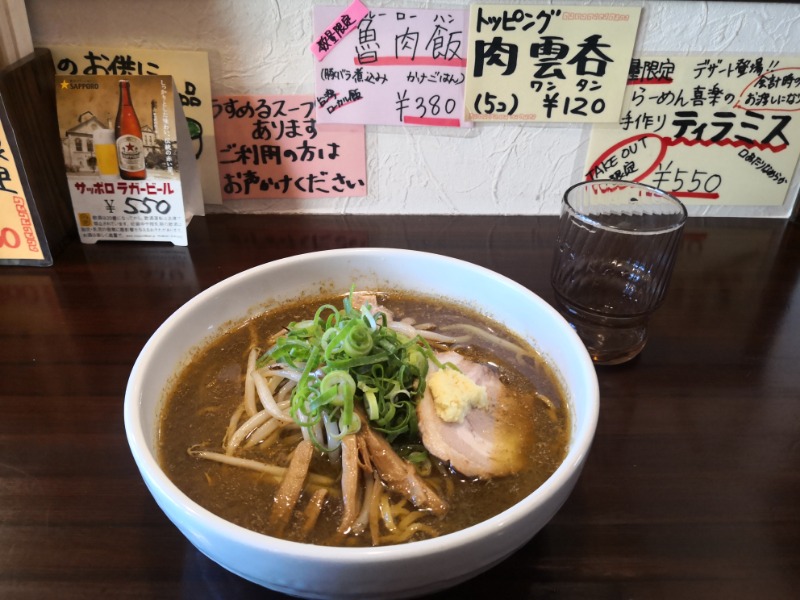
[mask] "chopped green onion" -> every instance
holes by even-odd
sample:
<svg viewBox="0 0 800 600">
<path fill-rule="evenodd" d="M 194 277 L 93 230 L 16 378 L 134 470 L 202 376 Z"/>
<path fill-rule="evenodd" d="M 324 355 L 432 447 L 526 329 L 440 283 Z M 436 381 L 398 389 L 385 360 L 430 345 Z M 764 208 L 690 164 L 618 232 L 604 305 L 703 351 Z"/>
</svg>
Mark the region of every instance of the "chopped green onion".
<svg viewBox="0 0 800 600">
<path fill-rule="evenodd" d="M 309 428 L 324 420 L 339 425 L 338 439 L 361 428 L 356 406 L 360 409 L 376 429 L 384 433 L 390 442 L 401 436 L 416 436 L 418 429 L 416 411 L 417 400 L 424 391 L 429 359 L 438 364 L 428 343 L 419 336 L 409 339 L 389 328 L 387 315 L 381 312 L 372 315 L 373 308 L 365 303 L 359 310 L 353 307 L 353 288 L 342 300 L 342 310 L 331 304 L 325 304 L 317 308 L 313 318 L 290 323 L 285 334 L 257 361 L 259 369 L 272 360 L 303 371 L 291 397 L 291 415 L 300 426 Z M 311 438 L 317 447 L 325 449 L 311 432 Z"/>
<path fill-rule="evenodd" d="M 356 326 L 351 328 L 343 342 L 343 349 L 345 353 L 352 357 L 364 356 L 370 352 L 374 344 L 371 331 L 364 323 L 357 322 Z"/>
</svg>

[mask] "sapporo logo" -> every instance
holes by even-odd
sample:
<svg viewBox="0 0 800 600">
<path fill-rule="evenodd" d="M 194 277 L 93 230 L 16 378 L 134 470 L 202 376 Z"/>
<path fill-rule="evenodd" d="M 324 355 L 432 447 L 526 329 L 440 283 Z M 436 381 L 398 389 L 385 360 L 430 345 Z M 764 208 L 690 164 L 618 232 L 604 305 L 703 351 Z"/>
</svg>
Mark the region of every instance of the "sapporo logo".
<svg viewBox="0 0 800 600">
<path fill-rule="evenodd" d="M 62 90 L 80 90 L 99 89 L 99 84 L 95 82 L 81 82 L 62 80 L 60 86 Z"/>
</svg>

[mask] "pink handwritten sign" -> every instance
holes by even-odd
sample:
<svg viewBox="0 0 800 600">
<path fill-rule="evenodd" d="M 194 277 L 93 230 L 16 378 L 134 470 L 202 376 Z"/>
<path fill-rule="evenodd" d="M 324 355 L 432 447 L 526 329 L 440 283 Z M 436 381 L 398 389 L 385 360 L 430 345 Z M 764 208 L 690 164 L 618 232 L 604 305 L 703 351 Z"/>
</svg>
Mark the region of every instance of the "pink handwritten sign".
<svg viewBox="0 0 800 600">
<path fill-rule="evenodd" d="M 311 51 L 319 61 L 323 60 L 328 53 L 349 33 L 355 29 L 360 21 L 367 15 L 369 11 L 360 0 L 355 0 L 349 6 L 320 33 L 311 46 Z"/>
<path fill-rule="evenodd" d="M 222 96 L 212 99 L 217 151 L 223 200 L 256 199 L 351 197 L 366 196 L 367 190 L 364 126 L 334 125 L 317 126 L 314 97 L 301 95 L 277 96 Z"/>
<path fill-rule="evenodd" d="M 370 10 L 360 21 L 354 34 L 340 40 L 323 61 L 314 64 L 316 104 L 320 123 L 340 123 L 418 126 L 468 127 L 472 124 L 464 121 L 464 94 L 466 77 L 467 25 L 468 10 L 460 9 L 375 8 Z M 318 40 L 338 13 L 338 7 L 316 6 L 313 13 L 314 33 Z"/>
</svg>

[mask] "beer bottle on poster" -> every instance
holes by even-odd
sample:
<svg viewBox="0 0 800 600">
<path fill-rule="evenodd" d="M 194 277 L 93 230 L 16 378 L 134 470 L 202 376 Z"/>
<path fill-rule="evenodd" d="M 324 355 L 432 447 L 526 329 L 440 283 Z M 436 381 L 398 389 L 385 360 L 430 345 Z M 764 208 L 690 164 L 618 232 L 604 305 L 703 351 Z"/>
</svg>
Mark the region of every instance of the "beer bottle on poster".
<svg viewBox="0 0 800 600">
<path fill-rule="evenodd" d="M 115 127 L 115 133 L 119 173 L 122 178 L 128 180 L 142 180 L 146 178 L 145 159 L 145 151 L 143 142 L 141 126 L 131 101 L 130 84 L 129 80 L 119 80 L 119 104 Z"/>
</svg>

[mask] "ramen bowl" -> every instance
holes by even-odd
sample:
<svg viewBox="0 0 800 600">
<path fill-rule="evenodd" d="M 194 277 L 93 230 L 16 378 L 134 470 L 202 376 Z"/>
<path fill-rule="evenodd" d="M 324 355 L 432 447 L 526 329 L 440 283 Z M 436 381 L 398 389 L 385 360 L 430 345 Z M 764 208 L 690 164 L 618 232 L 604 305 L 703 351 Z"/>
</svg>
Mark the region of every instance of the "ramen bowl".
<svg viewBox="0 0 800 600">
<path fill-rule="evenodd" d="M 453 586 L 491 568 L 528 542 L 558 511 L 575 485 L 590 448 L 597 424 L 599 395 L 595 370 L 586 349 L 566 321 L 546 301 L 508 278 L 474 264 L 434 254 L 398 249 L 360 248 L 310 253 L 263 264 L 233 276 L 196 295 L 167 319 L 146 343 L 133 367 L 126 390 L 124 416 L 128 442 L 143 479 L 159 507 L 194 546 L 219 565 L 248 580 L 277 591 L 306 598 L 409 598 Z M 403 544 L 370 548 L 320 546 L 288 541 L 257 533 L 226 521 L 198 505 L 173 484 L 158 464 L 156 436 L 162 402 L 171 381 L 193 352 L 237 322 L 304 295 L 317 295 L 321 290 L 346 292 L 353 284 L 356 289 L 416 291 L 460 303 L 500 323 L 530 343 L 549 362 L 562 384 L 570 411 L 571 433 L 565 459 L 544 484 L 507 510 L 471 527 L 435 538 Z"/>
</svg>

